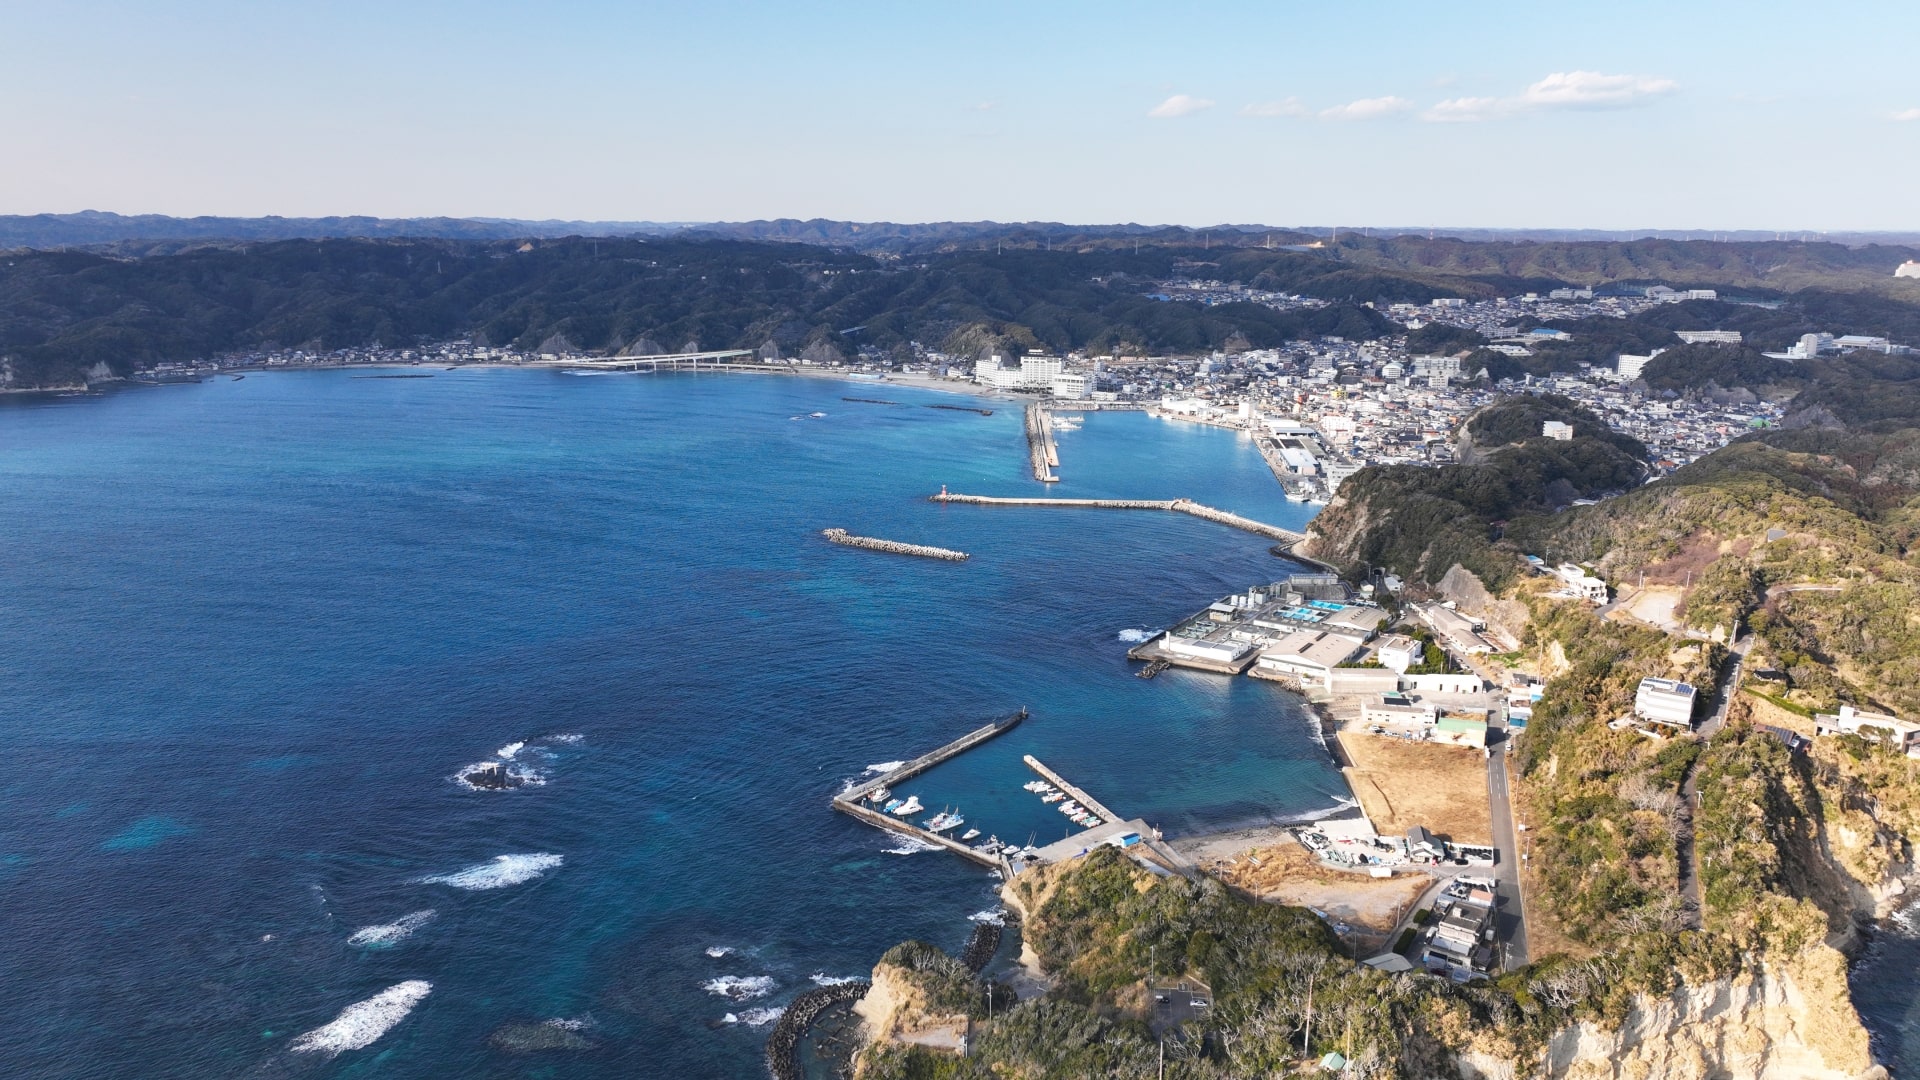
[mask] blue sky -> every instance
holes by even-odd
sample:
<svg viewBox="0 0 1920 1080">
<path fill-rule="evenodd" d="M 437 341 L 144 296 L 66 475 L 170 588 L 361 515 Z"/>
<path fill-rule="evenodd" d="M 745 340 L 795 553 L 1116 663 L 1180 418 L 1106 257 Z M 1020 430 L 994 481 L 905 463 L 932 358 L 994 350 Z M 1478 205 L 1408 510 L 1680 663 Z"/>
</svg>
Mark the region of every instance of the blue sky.
<svg viewBox="0 0 1920 1080">
<path fill-rule="evenodd" d="M 105 209 L 131 213 L 436 215 L 642 220 L 728 220 L 788 216 L 910 221 L 966 219 L 1347 225 L 1835 230 L 1920 228 L 1919 4 L 1522 4 L 564 3 L 108 3 L 0 4 L 0 214 Z"/>
</svg>

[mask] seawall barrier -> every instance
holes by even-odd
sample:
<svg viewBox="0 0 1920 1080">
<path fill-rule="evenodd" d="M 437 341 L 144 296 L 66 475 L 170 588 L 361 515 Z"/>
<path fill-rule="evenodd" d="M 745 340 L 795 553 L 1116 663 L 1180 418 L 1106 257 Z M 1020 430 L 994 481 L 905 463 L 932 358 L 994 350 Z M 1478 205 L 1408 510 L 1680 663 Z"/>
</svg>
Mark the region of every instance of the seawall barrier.
<svg viewBox="0 0 1920 1080">
<path fill-rule="evenodd" d="M 853 535 L 840 528 L 823 529 L 823 534 L 830 542 L 841 545 L 898 554 L 960 562 L 971 558 L 968 553 L 938 547 L 905 543 L 876 538 Z"/>
</svg>

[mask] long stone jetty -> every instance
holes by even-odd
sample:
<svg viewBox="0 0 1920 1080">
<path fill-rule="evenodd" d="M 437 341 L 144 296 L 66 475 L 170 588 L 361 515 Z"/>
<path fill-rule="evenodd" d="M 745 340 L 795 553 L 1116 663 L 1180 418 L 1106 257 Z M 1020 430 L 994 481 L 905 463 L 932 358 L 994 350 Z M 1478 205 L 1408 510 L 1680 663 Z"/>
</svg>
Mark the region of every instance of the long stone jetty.
<svg viewBox="0 0 1920 1080">
<path fill-rule="evenodd" d="M 1291 544 L 1297 544 L 1306 538 L 1303 533 L 1260 522 L 1186 499 L 1164 500 L 1058 499 L 1054 498 L 1008 498 L 948 493 L 944 492 L 930 497 L 930 501 L 976 505 L 1070 507 L 1109 509 L 1144 509 L 1180 512 Z"/>
<path fill-rule="evenodd" d="M 853 535 L 840 528 L 823 529 L 823 535 L 831 542 L 841 545 L 898 554 L 960 562 L 971 558 L 968 553 L 937 547 L 904 543 L 876 538 Z"/>
<path fill-rule="evenodd" d="M 1059 465 L 1058 452 L 1053 438 L 1050 414 L 1037 403 L 1028 403 L 1025 413 L 1025 423 L 1031 466 L 1035 479 L 1044 482 L 1059 482 L 1052 470 Z"/>
</svg>

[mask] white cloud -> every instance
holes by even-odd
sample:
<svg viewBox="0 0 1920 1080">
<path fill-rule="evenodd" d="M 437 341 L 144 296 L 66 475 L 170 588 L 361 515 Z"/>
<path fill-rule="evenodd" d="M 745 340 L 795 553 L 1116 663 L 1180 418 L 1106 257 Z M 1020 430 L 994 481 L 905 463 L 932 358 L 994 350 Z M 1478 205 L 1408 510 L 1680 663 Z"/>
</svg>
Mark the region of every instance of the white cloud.
<svg viewBox="0 0 1920 1080">
<path fill-rule="evenodd" d="M 1241 108 L 1240 115 L 1251 117 L 1303 117 L 1311 115 L 1311 110 L 1296 97 L 1289 97 L 1282 100 L 1248 104 Z"/>
<path fill-rule="evenodd" d="M 1891 119 L 1900 122 L 1907 122 L 1920 121 L 1920 108 L 1911 108 L 1904 110 L 1895 112 L 1891 114 Z"/>
<path fill-rule="evenodd" d="M 1184 94 L 1174 94 L 1148 112 L 1147 116 L 1153 118 L 1178 118 L 1200 112 L 1215 106 L 1213 101 Z"/>
<path fill-rule="evenodd" d="M 1519 100 L 1522 106 L 1532 108 L 1602 108 L 1627 106 L 1671 92 L 1677 85 L 1672 79 L 1631 75 L 1610 75 L 1588 71 L 1552 73 L 1526 88 Z"/>
<path fill-rule="evenodd" d="M 1430 122 L 1477 122 L 1511 110 L 1510 100 L 1490 97 L 1463 97 L 1440 101 L 1422 114 L 1422 118 Z"/>
<path fill-rule="evenodd" d="M 1441 101 L 1423 112 L 1422 119 L 1431 122 L 1474 122 L 1528 112 L 1561 109 L 1591 109 L 1631 107 L 1669 93 L 1678 87 L 1672 79 L 1633 75 L 1611 75 L 1586 71 L 1551 73 L 1512 97 L 1461 97 Z"/>
<path fill-rule="evenodd" d="M 1360 99 L 1346 104 L 1325 109 L 1319 115 L 1324 119 L 1347 121 L 1371 120 L 1404 112 L 1412 107 L 1412 102 L 1395 95 L 1375 98 Z"/>
</svg>

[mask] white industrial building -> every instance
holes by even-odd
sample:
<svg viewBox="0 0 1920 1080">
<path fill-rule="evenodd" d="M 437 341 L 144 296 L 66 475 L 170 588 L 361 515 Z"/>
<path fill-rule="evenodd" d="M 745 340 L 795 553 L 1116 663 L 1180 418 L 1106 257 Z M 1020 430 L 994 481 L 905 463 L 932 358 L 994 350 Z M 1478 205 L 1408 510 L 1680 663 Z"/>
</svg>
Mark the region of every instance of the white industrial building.
<svg viewBox="0 0 1920 1080">
<path fill-rule="evenodd" d="M 1703 331 L 1676 331 L 1677 336 L 1684 342 L 1688 344 L 1739 344 L 1744 340 L 1740 331 L 1705 330 Z"/>
<path fill-rule="evenodd" d="M 1381 664 L 1401 674 L 1420 660 L 1424 649 L 1416 639 L 1403 635 L 1388 635 L 1381 638 L 1377 644 L 1376 656 Z"/>
<path fill-rule="evenodd" d="M 1086 398 L 1091 382 L 1085 374 L 1074 372 L 1063 372 L 1051 378 L 1050 389 L 1053 397 L 1075 400 L 1080 400 Z"/>
<path fill-rule="evenodd" d="M 1544 437 L 1560 441 L 1571 441 L 1574 431 L 1570 424 L 1559 421 L 1544 421 L 1541 432 Z"/>
<path fill-rule="evenodd" d="M 1636 691 L 1634 711 L 1636 716 L 1648 721 L 1690 731 L 1697 692 L 1692 685 L 1674 680 L 1648 677 L 1641 680 Z"/>
<path fill-rule="evenodd" d="M 1640 377 L 1646 365 L 1655 357 L 1662 353 L 1664 349 L 1657 349 L 1645 356 L 1622 353 L 1616 358 L 1618 377 L 1623 381 L 1631 381 Z"/>
<path fill-rule="evenodd" d="M 1261 673 L 1297 679 L 1304 686 L 1327 687 L 1331 671 L 1357 654 L 1363 646 L 1361 642 L 1349 636 L 1325 631 L 1299 630 L 1289 634 L 1263 649 L 1255 665 Z"/>
</svg>

